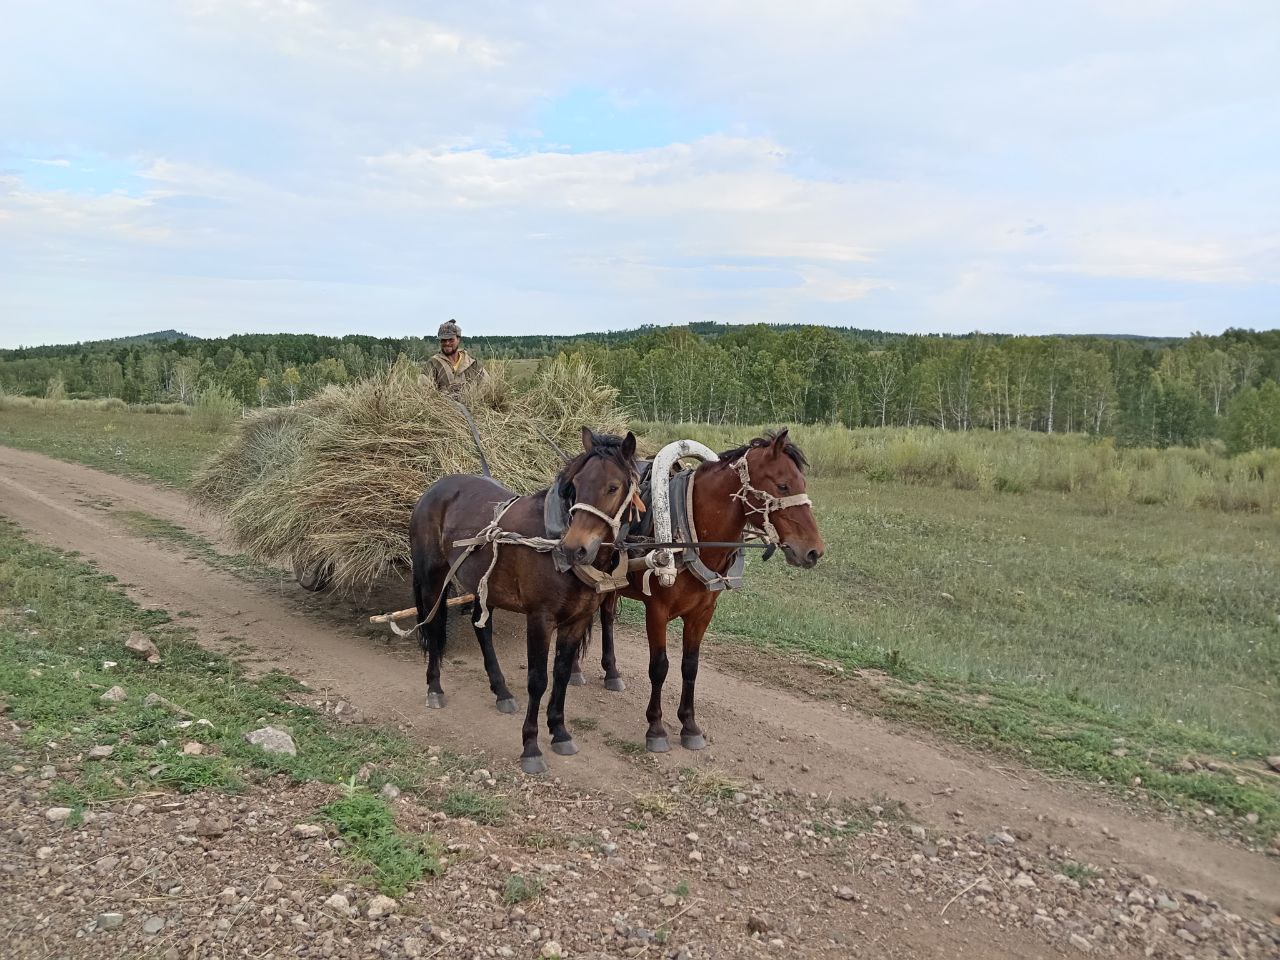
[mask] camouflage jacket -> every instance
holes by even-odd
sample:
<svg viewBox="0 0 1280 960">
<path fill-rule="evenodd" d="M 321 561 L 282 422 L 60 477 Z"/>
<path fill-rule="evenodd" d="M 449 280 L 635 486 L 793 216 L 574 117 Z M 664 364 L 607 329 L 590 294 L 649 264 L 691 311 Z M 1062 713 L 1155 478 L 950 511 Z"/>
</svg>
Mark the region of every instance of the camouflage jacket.
<svg viewBox="0 0 1280 960">
<path fill-rule="evenodd" d="M 460 393 L 466 384 L 476 382 L 485 378 L 487 374 L 481 361 L 469 355 L 465 350 L 459 349 L 456 368 L 441 352 L 434 355 L 426 362 L 423 378 L 430 377 L 435 386 L 441 390 L 453 394 Z"/>
</svg>

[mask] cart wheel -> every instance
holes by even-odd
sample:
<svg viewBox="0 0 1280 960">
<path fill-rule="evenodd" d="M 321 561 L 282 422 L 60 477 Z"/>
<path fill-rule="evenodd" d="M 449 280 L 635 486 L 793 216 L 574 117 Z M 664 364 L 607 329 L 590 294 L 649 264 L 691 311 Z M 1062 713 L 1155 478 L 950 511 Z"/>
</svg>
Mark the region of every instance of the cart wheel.
<svg viewBox="0 0 1280 960">
<path fill-rule="evenodd" d="M 309 566 L 304 566 L 296 557 L 293 562 L 293 569 L 296 580 L 303 589 L 312 592 L 322 591 L 329 585 L 331 578 L 331 570 L 328 564 L 321 562 L 314 563 Z"/>
</svg>

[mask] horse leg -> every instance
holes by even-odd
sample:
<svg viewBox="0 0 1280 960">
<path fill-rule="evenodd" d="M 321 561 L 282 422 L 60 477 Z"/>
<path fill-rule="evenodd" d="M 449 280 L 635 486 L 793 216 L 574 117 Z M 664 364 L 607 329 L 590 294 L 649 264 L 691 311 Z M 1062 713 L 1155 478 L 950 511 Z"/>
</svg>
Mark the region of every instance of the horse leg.
<svg viewBox="0 0 1280 960">
<path fill-rule="evenodd" d="M 707 744 L 702 732 L 696 722 L 694 705 L 695 687 L 699 664 L 700 646 L 714 610 L 714 604 L 710 604 L 708 609 L 687 615 L 683 618 L 682 655 L 681 673 L 682 677 L 682 690 L 678 714 L 682 724 L 681 735 L 681 746 L 691 750 L 702 750 Z"/>
<path fill-rule="evenodd" d="M 646 630 L 648 637 L 650 654 L 649 677 L 651 684 L 651 695 L 646 714 L 649 724 L 646 736 L 646 749 L 650 752 L 668 752 L 669 748 L 667 733 L 662 721 L 661 695 L 668 669 L 666 628 L 669 621 L 665 611 L 659 609 L 657 604 L 646 605 Z"/>
<path fill-rule="evenodd" d="M 531 614 L 527 619 L 528 701 L 526 715 L 522 729 L 523 747 L 520 764 L 522 771 L 528 774 L 546 773 L 547 767 L 538 744 L 538 717 L 541 699 L 547 688 L 547 665 L 549 649 L 549 627 L 544 618 Z"/>
<path fill-rule="evenodd" d="M 444 708 L 446 700 L 440 681 L 441 667 L 447 627 L 447 605 L 441 601 L 429 623 L 422 620 L 440 595 L 444 585 L 445 567 L 432 571 L 427 563 L 419 563 L 415 557 L 414 585 L 415 597 L 420 625 L 419 630 L 420 642 L 427 660 L 426 676 L 427 682 L 427 708 Z"/>
<path fill-rule="evenodd" d="M 589 645 L 593 621 L 588 624 L 582 640 L 575 649 L 572 655 L 572 662 L 567 685 L 576 686 L 584 686 L 587 682 L 581 668 L 581 655 Z"/>
<path fill-rule="evenodd" d="M 499 712 L 511 715 L 516 712 L 518 705 L 508 687 L 493 646 L 493 622 L 492 615 L 482 628 L 477 622 L 482 614 L 482 609 L 478 600 L 473 604 L 472 623 L 479 643 L 486 672 L 489 679 L 491 691 L 496 696 L 496 705 Z"/>
<path fill-rule="evenodd" d="M 572 755 L 577 753 L 577 748 L 564 723 L 564 706 L 573 660 L 583 644 L 585 625 L 566 624 L 558 631 L 553 671 L 553 685 L 547 711 L 547 725 L 552 738 L 552 751 L 561 755 Z"/>
<path fill-rule="evenodd" d="M 616 592 L 609 594 L 600 608 L 601 636 L 601 665 L 605 674 L 605 690 L 619 692 L 625 690 L 625 684 L 617 667 L 615 655 L 614 627 L 620 594 Z"/>
</svg>

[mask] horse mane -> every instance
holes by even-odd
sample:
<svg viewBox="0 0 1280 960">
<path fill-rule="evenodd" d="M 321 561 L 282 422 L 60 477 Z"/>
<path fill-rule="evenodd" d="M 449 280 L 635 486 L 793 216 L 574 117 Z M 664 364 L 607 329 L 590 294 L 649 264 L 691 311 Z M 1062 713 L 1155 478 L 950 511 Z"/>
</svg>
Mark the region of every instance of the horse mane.
<svg viewBox="0 0 1280 960">
<path fill-rule="evenodd" d="M 779 431 L 773 430 L 767 430 L 763 435 L 755 438 L 740 447 L 719 453 L 720 460 L 726 463 L 731 463 L 742 457 L 751 449 L 769 446 L 776 440 Z M 796 465 L 802 472 L 810 465 L 803 452 L 788 436 L 783 447 L 784 452 Z"/>
<path fill-rule="evenodd" d="M 608 434 L 593 433 L 593 445 L 590 451 L 582 451 L 566 462 L 553 487 L 561 490 L 562 495 L 575 476 L 591 458 L 598 457 L 612 460 L 625 471 L 630 474 L 635 474 L 635 465 L 622 455 L 622 448 L 625 438 L 620 436 Z"/>
</svg>

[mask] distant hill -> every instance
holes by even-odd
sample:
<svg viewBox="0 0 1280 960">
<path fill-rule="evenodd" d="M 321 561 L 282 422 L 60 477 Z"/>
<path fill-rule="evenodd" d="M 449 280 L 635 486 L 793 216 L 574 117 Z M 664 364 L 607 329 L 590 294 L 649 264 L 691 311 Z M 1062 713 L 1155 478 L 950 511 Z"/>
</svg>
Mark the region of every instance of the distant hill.
<svg viewBox="0 0 1280 960">
<path fill-rule="evenodd" d="M 147 343 L 168 342 L 179 340 L 191 341 L 201 339 L 192 335 L 171 329 L 167 330 L 90 342 L 82 345 L 89 347 L 103 345 L 127 346 Z"/>
</svg>

